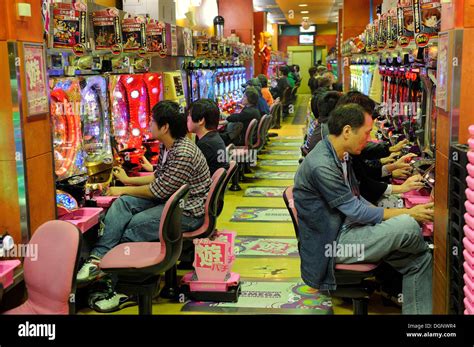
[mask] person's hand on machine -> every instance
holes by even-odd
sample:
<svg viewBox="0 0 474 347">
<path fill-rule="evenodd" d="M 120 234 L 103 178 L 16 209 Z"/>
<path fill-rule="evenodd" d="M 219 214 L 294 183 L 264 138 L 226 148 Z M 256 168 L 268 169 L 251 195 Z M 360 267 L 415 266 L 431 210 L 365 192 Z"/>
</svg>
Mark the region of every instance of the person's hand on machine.
<svg viewBox="0 0 474 347">
<path fill-rule="evenodd" d="M 405 140 L 401 141 L 395 145 L 388 148 L 391 153 L 396 152 L 400 152 L 404 146 L 408 144 L 408 139 L 403 139 Z"/>
<path fill-rule="evenodd" d="M 141 164 L 143 169 L 148 172 L 153 172 L 154 170 L 153 166 L 144 155 L 140 158 L 140 162 Z"/>
<path fill-rule="evenodd" d="M 393 171 L 392 172 L 392 178 L 400 179 L 404 179 L 408 178 L 411 174 L 412 171 L 411 168 L 404 168 L 402 169 L 397 169 Z"/>
<path fill-rule="evenodd" d="M 129 177 L 126 173 L 124 169 L 120 167 L 114 167 L 113 169 L 113 173 L 114 177 L 120 181 L 125 184 L 127 184 Z"/>
<path fill-rule="evenodd" d="M 424 183 L 422 181 L 422 176 L 418 174 L 410 177 L 401 185 L 401 192 L 403 193 L 408 192 L 414 190 L 418 190 L 424 187 Z"/>
<path fill-rule="evenodd" d="M 409 162 L 411 158 L 416 157 L 416 155 L 412 153 L 406 154 L 408 155 L 403 156 L 396 161 L 394 163 L 385 165 L 386 169 L 390 172 L 392 173 L 392 177 L 399 178 L 401 177 L 396 177 L 393 175 L 395 171 L 399 170 L 403 170 L 398 172 L 398 174 L 402 174 L 402 171 L 406 173 L 410 174 L 412 170 L 412 168 Z"/>
<path fill-rule="evenodd" d="M 389 157 L 381 158 L 380 161 L 382 165 L 390 164 L 391 163 L 395 162 L 395 161 L 400 153 L 398 152 L 392 152 Z"/>
<path fill-rule="evenodd" d="M 433 221 L 434 213 L 434 203 L 427 203 L 429 204 L 425 204 L 417 205 L 408 210 L 408 214 L 413 217 L 413 218 L 419 222 L 431 222 Z"/>
</svg>

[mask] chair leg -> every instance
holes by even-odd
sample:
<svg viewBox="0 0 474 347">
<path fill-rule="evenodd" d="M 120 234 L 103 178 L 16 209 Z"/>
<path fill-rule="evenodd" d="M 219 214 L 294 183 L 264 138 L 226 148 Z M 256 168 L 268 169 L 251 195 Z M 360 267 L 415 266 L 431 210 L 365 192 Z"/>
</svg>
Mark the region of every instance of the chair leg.
<svg viewBox="0 0 474 347">
<path fill-rule="evenodd" d="M 364 298 L 360 299 L 352 299 L 353 303 L 353 314 L 356 315 L 368 315 L 368 299 Z"/>
<path fill-rule="evenodd" d="M 172 268 L 165 272 L 165 285 L 160 294 L 161 297 L 174 300 L 177 300 L 179 294 L 177 276 L 177 268 L 175 264 Z"/>
<path fill-rule="evenodd" d="M 250 165 L 249 163 L 245 163 L 244 166 L 244 173 L 249 174 L 253 173 L 252 172 L 251 167 L 250 169 Z"/>
<path fill-rule="evenodd" d="M 243 164 L 239 165 L 239 180 L 240 182 L 244 182 L 248 179 L 245 176 L 245 163 L 241 163 Z"/>
<path fill-rule="evenodd" d="M 152 296 L 148 294 L 140 294 L 138 297 L 139 311 L 139 315 L 152 315 Z"/>
<path fill-rule="evenodd" d="M 232 178 L 232 184 L 230 188 L 228 189 L 231 191 L 238 191 L 242 190 L 242 189 L 239 184 L 239 178 L 240 164 L 239 167 L 236 171 Z"/>
</svg>

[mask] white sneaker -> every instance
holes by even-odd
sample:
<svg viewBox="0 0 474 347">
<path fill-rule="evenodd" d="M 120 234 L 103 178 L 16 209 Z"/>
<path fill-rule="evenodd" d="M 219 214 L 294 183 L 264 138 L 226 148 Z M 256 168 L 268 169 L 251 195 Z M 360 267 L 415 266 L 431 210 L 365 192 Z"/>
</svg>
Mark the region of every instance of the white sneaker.
<svg viewBox="0 0 474 347">
<path fill-rule="evenodd" d="M 76 276 L 76 280 L 78 284 L 85 284 L 90 282 L 98 278 L 103 272 L 101 271 L 99 267 L 100 259 L 99 259 L 95 257 L 91 257 L 86 261 L 78 272 Z"/>
<path fill-rule="evenodd" d="M 130 299 L 132 298 L 124 294 L 121 294 L 114 292 L 110 296 L 100 300 L 96 301 L 93 306 L 94 310 L 98 312 L 104 313 L 108 313 L 120 310 L 126 307 L 138 304 Z"/>
</svg>

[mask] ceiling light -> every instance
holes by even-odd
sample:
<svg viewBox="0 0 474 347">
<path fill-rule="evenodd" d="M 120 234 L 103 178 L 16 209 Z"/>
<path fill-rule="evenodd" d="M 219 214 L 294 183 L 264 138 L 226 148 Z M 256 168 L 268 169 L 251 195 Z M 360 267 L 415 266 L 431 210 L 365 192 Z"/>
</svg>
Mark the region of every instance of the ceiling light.
<svg viewBox="0 0 474 347">
<path fill-rule="evenodd" d="M 299 13 L 303 14 L 307 14 L 310 12 L 308 11 L 302 11 Z"/>
<path fill-rule="evenodd" d="M 305 4 L 300 4 L 298 6 L 302 7 L 306 7 L 309 5 Z"/>
</svg>

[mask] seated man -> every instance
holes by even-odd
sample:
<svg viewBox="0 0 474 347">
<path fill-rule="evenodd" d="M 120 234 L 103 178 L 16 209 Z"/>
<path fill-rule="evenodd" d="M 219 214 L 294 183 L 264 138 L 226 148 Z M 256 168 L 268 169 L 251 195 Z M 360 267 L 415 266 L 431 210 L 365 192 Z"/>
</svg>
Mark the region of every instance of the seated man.
<svg viewBox="0 0 474 347">
<path fill-rule="evenodd" d="M 78 283 L 88 283 L 99 277 L 100 271 L 98 265 L 102 257 L 119 243 L 130 242 L 142 242 L 157 241 L 158 230 L 161 216 L 166 200 L 184 184 L 188 184 L 190 188 L 188 199 L 183 211 L 182 224 L 182 231 L 193 231 L 202 225 L 204 221 L 204 203 L 210 188 L 211 182 L 208 165 L 202 153 L 193 142 L 186 137 L 187 132 L 185 115 L 181 114 L 177 103 L 170 101 L 161 101 L 153 107 L 153 118 L 151 122 L 151 131 L 154 138 L 160 141 L 160 153 L 157 167 L 153 175 L 141 177 L 128 177 L 124 170 L 120 168 L 114 168 L 114 176 L 127 186 L 109 188 L 108 194 L 114 196 L 121 196 L 112 205 L 105 216 L 103 234 L 93 248 L 89 258 L 76 275 Z M 108 311 L 119 305 L 124 296 L 113 292 L 113 297 L 95 303 L 101 310 Z"/>
<path fill-rule="evenodd" d="M 311 108 L 314 115 L 315 119 L 308 129 L 306 140 L 302 148 L 303 155 L 305 156 L 328 134 L 327 123 L 330 113 L 335 107 L 342 93 L 331 91 L 325 93 L 324 88 L 321 93 L 316 92 L 312 97 L 311 102 Z"/>
<path fill-rule="evenodd" d="M 258 78 L 254 78 L 247 81 L 247 88 L 249 87 L 253 87 L 257 92 L 259 96 L 258 100 L 257 107 L 261 115 L 262 116 L 270 113 L 270 110 L 269 105 L 263 96 L 260 82 Z"/>
<path fill-rule="evenodd" d="M 302 278 L 307 285 L 323 291 L 335 290 L 337 286 L 334 272 L 336 263 L 350 264 L 360 262 L 369 263 L 386 262 L 403 275 L 403 305 L 402 310 L 404 314 L 432 314 L 432 257 L 428 246 L 422 237 L 420 228 L 417 222 L 431 221 L 433 217 L 433 204 L 419 205 L 409 209 L 386 209 L 374 206 L 359 195 L 359 187 L 352 168 L 349 155 L 359 155 L 370 137 L 373 121 L 371 115 L 358 105 L 350 104 L 335 108 L 328 121 L 329 135 L 319 143 L 301 164 L 295 177 L 294 201 L 298 214 L 301 266 Z M 354 245 L 362 252 L 350 252 Z M 342 255 L 339 248 L 349 250 Z"/>
<path fill-rule="evenodd" d="M 261 74 L 257 76 L 261 86 L 261 90 L 262 96 L 267 103 L 268 106 L 271 107 L 273 105 L 274 101 L 273 97 L 269 89 L 268 84 L 268 80 L 266 76 L 262 74 Z"/>
<path fill-rule="evenodd" d="M 243 110 L 239 113 L 231 115 L 223 122 L 226 126 L 225 131 L 220 134 L 226 146 L 232 143 L 237 146 L 241 146 L 245 145 L 245 137 L 249 124 L 253 119 L 260 120 L 261 116 L 257 106 L 259 96 L 257 91 L 253 88 L 249 87 L 246 90 L 242 99 L 242 103 L 244 106 Z"/>
<path fill-rule="evenodd" d="M 290 83 L 288 78 L 289 70 L 287 66 L 280 66 L 278 71 L 279 71 L 280 76 L 277 81 L 277 85 L 276 87 L 271 89 L 271 92 L 274 98 L 274 99 L 279 98 L 283 100 L 284 93 L 287 88 L 291 88 Z"/>
<path fill-rule="evenodd" d="M 217 131 L 218 123 L 219 125 L 220 112 L 216 103 L 209 99 L 201 99 L 191 104 L 187 118 L 187 123 L 188 131 L 196 134 L 198 139 L 197 144 L 198 148 L 202 151 L 209 167 L 211 177 L 217 169 L 221 168 L 228 169 L 229 165 L 226 159 L 225 153 L 226 149 L 224 142 Z"/>
</svg>

